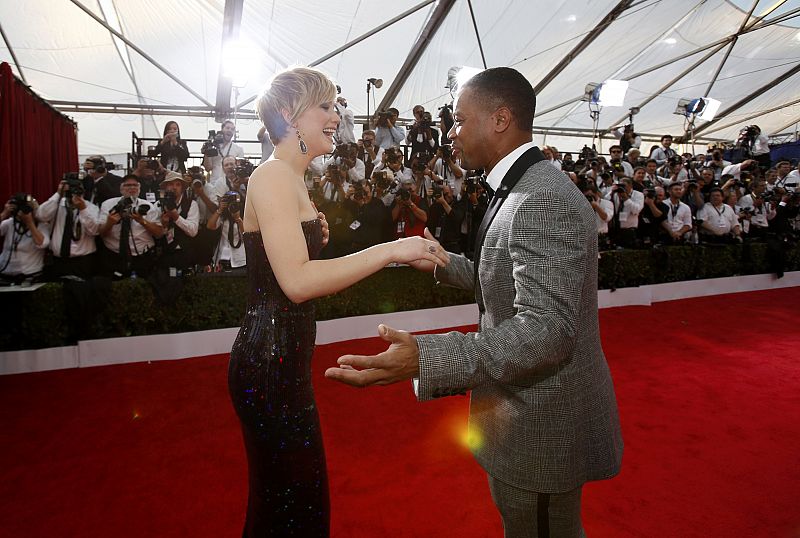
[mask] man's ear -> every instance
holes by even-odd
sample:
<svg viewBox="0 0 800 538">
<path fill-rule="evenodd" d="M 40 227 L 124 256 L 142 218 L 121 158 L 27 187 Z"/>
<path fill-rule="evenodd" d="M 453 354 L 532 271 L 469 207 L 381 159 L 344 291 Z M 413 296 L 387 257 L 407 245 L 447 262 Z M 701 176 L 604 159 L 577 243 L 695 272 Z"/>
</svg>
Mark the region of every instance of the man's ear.
<svg viewBox="0 0 800 538">
<path fill-rule="evenodd" d="M 494 131 L 498 133 L 506 131 L 510 127 L 512 119 L 512 115 L 510 110 L 506 107 L 501 107 L 492 114 L 492 119 Z"/>
</svg>

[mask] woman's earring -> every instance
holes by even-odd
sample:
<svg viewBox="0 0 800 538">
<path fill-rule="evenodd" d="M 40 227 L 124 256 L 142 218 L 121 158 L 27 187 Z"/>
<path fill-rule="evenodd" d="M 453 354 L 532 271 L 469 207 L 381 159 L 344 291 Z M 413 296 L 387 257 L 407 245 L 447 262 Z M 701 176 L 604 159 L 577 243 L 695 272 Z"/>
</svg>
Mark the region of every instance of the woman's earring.
<svg viewBox="0 0 800 538">
<path fill-rule="evenodd" d="M 302 138 L 301 137 L 299 130 L 296 130 L 296 133 L 299 143 L 300 152 L 304 155 L 308 153 L 308 149 L 306 144 Z"/>
</svg>

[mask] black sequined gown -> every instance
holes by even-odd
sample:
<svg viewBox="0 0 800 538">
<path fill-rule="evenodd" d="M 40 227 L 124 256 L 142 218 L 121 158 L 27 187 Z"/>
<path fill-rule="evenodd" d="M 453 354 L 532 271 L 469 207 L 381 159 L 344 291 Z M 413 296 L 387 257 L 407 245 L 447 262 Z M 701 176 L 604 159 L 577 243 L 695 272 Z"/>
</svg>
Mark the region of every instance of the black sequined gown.
<svg viewBox="0 0 800 538">
<path fill-rule="evenodd" d="M 249 470 L 249 496 L 243 537 L 292 536 L 313 538 L 329 536 L 329 503 L 326 465 L 318 415 L 313 393 L 310 364 L 315 342 L 316 328 L 313 302 L 293 304 L 281 290 L 268 262 L 260 232 L 243 233 L 246 252 L 249 289 L 247 312 L 231 352 L 228 376 L 229 389 L 233 404 L 241 423 Z M 322 247 L 322 234 L 320 220 L 302 222 L 310 259 L 317 258 Z"/>
</svg>

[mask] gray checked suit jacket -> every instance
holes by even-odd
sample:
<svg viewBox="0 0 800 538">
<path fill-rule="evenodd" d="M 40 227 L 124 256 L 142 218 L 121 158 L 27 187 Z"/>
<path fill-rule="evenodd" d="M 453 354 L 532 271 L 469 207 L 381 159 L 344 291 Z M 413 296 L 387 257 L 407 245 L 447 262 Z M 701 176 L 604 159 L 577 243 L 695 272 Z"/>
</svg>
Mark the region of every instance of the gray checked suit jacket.
<svg viewBox="0 0 800 538">
<path fill-rule="evenodd" d="M 530 167 L 509 194 L 487 231 L 480 258 L 477 287 L 487 309 L 481 318 L 479 332 L 417 336 L 420 358 L 419 401 L 471 391 L 470 434 L 476 459 L 493 478 L 520 488 L 544 494 L 571 491 L 587 481 L 612 477 L 620 471 L 623 447 L 614 388 L 600 342 L 597 297 L 597 240 L 595 215 L 582 193 L 564 174 L 544 160 Z M 474 289 L 473 263 L 462 256 L 453 255 L 446 269 L 437 268 L 435 275 L 440 284 Z"/>
</svg>

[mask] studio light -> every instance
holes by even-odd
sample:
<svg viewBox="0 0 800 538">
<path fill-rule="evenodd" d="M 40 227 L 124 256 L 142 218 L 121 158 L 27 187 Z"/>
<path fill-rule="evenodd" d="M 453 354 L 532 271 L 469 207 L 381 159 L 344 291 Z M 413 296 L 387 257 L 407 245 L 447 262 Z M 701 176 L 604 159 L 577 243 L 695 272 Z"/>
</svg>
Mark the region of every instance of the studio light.
<svg viewBox="0 0 800 538">
<path fill-rule="evenodd" d="M 684 98 L 680 99 L 674 113 L 688 117 L 692 116 L 707 121 L 713 120 L 721 105 L 721 102 L 715 99 L 704 97 L 691 99 Z"/>
<path fill-rule="evenodd" d="M 609 79 L 600 84 L 594 83 L 587 84 L 585 88 L 585 94 L 583 100 L 587 101 L 591 104 L 597 105 L 603 107 L 615 107 L 623 105 L 625 96 L 629 85 L 629 81 Z"/>
<path fill-rule="evenodd" d="M 380 89 L 381 88 L 383 84 L 383 80 L 379 78 L 369 78 L 366 80 L 376 88 Z"/>
<path fill-rule="evenodd" d="M 382 78 L 367 78 L 367 84 L 366 88 L 367 96 L 367 105 L 366 109 L 367 113 L 367 128 L 371 128 L 370 105 L 370 93 L 372 93 L 373 100 L 374 102 L 374 90 L 382 88 L 383 82 Z"/>
<path fill-rule="evenodd" d="M 450 91 L 451 95 L 455 94 L 459 88 L 463 87 L 466 82 L 475 75 L 483 71 L 482 69 L 466 66 L 461 66 L 459 67 L 452 67 L 448 70 L 447 79 L 445 86 Z"/>
</svg>

